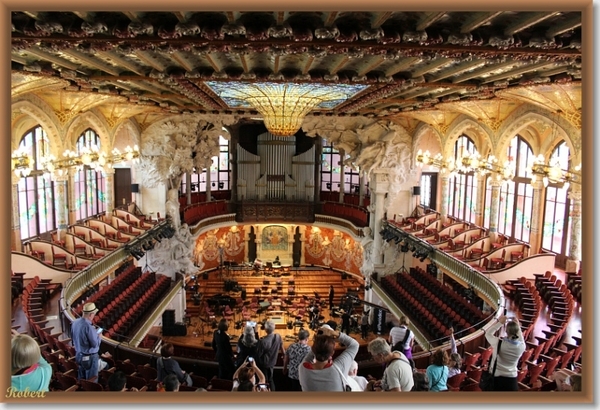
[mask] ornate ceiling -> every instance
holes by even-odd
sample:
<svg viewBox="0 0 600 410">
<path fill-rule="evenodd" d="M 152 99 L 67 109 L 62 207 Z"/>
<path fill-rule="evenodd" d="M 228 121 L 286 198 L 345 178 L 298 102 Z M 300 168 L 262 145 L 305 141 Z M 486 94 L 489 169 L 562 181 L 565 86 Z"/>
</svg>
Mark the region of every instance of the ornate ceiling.
<svg viewBox="0 0 600 410">
<path fill-rule="evenodd" d="M 525 103 L 577 117 L 581 110 L 581 12 L 573 12 L 223 12 L 174 12 L 12 12 L 12 97 L 16 99 L 32 93 L 48 103 L 56 112 L 73 114 L 96 108 L 113 122 L 133 118 L 140 124 L 147 124 L 175 113 L 226 113 L 254 119 L 258 113 L 250 107 L 230 107 L 205 82 L 281 82 L 366 85 L 365 89 L 331 109 L 318 108 L 312 113 L 345 116 L 394 117 L 409 128 L 418 120 L 443 128 L 457 115 L 464 114 L 493 125 Z"/>
</svg>

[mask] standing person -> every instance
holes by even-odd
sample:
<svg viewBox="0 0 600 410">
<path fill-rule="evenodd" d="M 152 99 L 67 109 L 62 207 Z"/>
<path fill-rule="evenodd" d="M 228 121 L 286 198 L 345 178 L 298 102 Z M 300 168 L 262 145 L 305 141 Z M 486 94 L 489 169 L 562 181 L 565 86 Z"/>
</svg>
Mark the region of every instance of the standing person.
<svg viewBox="0 0 600 410">
<path fill-rule="evenodd" d="M 437 349 L 433 354 L 433 363 L 427 367 L 426 372 L 429 382 L 429 391 L 443 391 L 447 390 L 447 382 L 449 371 L 447 364 L 448 364 L 448 356 L 445 350 Z"/>
<path fill-rule="evenodd" d="M 98 368 L 99 361 L 100 333 L 92 324 L 93 319 L 98 311 L 94 303 L 86 303 L 83 308 L 82 316 L 74 321 L 71 328 L 72 332 L 72 342 L 75 348 L 76 354 L 76 362 L 79 366 L 78 371 L 78 379 L 91 379 L 98 376 L 99 369 Z"/>
<path fill-rule="evenodd" d="M 461 373 L 462 362 L 462 358 L 458 353 L 456 343 L 453 332 L 452 326 L 449 330 L 450 331 L 451 353 L 449 357 L 449 361 L 448 365 L 449 369 L 448 378 L 450 378 L 456 375 Z"/>
<path fill-rule="evenodd" d="M 257 354 L 256 360 L 258 366 L 264 375 L 271 391 L 275 391 L 275 386 L 273 376 L 273 370 L 277 360 L 279 351 L 280 352 L 285 355 L 285 350 L 283 346 L 283 342 L 281 336 L 274 332 L 275 328 L 275 323 L 270 319 L 265 322 L 264 327 L 265 331 L 267 334 L 260 339 L 258 343 Z"/>
<path fill-rule="evenodd" d="M 333 330 L 327 325 L 323 325 L 315 337 L 310 351 L 305 357 L 298 369 L 300 383 L 303 391 L 346 391 L 346 377 L 342 378 L 343 375 L 347 375 L 354 359 L 358 351 L 359 346 L 358 342 L 351 337 L 343 333 Z M 345 350 L 333 359 L 336 341 L 345 346 Z"/>
<path fill-rule="evenodd" d="M 409 319 L 405 316 L 402 316 L 399 320 L 399 325 L 392 328 L 389 333 L 389 338 L 388 340 L 391 345 L 393 350 L 401 351 L 408 359 L 412 359 L 412 349 L 414 342 L 414 333 L 407 327 L 410 323 Z"/>
<path fill-rule="evenodd" d="M 238 367 L 245 362 L 247 357 L 253 357 L 253 358 L 257 356 L 257 345 L 258 341 L 256 338 L 255 327 L 248 325 L 245 326 L 243 334 L 240 337 L 237 344 L 237 349 L 236 366 Z"/>
<path fill-rule="evenodd" d="M 366 340 L 368 336 L 369 330 L 369 311 L 364 311 L 361 317 L 361 335 L 363 340 Z"/>
<path fill-rule="evenodd" d="M 520 358 L 526 348 L 520 326 L 516 318 L 507 322 L 507 317 L 503 315 L 498 318 L 498 322 L 487 329 L 485 336 L 488 342 L 493 348 L 493 354 L 490 363 L 494 363 L 496 359 L 496 370 L 494 376 L 494 391 L 518 391 L 517 373 L 518 373 L 517 365 Z M 506 338 L 495 337 L 495 333 L 506 323 Z M 499 341 L 501 342 L 500 351 L 500 355 L 497 354 Z"/>
<path fill-rule="evenodd" d="M 333 311 L 334 303 L 333 305 L 334 299 L 334 297 L 335 293 L 333 285 L 330 285 L 329 294 L 329 307 L 330 311 Z"/>
<path fill-rule="evenodd" d="M 409 361 L 403 353 L 399 351 L 392 351 L 387 341 L 383 337 L 378 337 L 369 343 L 367 349 L 377 363 L 386 365 L 382 379 L 378 381 L 370 381 L 367 386 L 367 391 L 400 391 L 404 392 L 411 391 L 414 385 L 413 370 Z"/>
<path fill-rule="evenodd" d="M 283 374 L 289 378 L 292 386 L 292 391 L 302 391 L 302 389 L 299 380 L 298 367 L 302 362 L 304 358 L 310 351 L 310 347 L 308 344 L 309 332 L 303 328 L 298 333 L 298 341 L 289 346 L 285 353 L 283 364 Z"/>
<path fill-rule="evenodd" d="M 233 360 L 233 351 L 231 345 L 231 339 L 227 332 L 228 328 L 228 323 L 226 319 L 222 318 L 219 322 L 217 329 L 213 334 L 212 347 L 216 354 L 216 358 L 218 362 L 218 377 L 222 379 L 232 380 L 233 374 L 235 370 Z"/>
<path fill-rule="evenodd" d="M 348 311 L 344 311 L 344 313 L 342 315 L 342 321 L 341 332 L 343 332 L 349 335 L 350 333 L 350 314 Z"/>
<path fill-rule="evenodd" d="M 18 334 L 12 336 L 11 343 L 11 388 L 15 391 L 48 391 L 52 375 L 52 368 L 41 355 L 40 348 L 37 342 L 31 337 L 25 334 Z"/>
</svg>

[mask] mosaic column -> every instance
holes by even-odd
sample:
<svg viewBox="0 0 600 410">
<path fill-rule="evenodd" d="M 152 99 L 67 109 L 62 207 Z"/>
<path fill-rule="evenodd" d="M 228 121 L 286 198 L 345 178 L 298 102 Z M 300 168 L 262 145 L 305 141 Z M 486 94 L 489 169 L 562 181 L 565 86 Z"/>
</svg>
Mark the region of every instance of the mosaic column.
<svg viewBox="0 0 600 410">
<path fill-rule="evenodd" d="M 345 173 L 344 154 L 344 150 L 340 149 L 342 150 L 339 150 L 340 162 L 340 182 L 339 201 L 340 203 L 344 203 L 344 199 L 345 177 Z"/>
<path fill-rule="evenodd" d="M 373 172 L 371 191 L 374 195 L 375 204 L 374 205 L 374 214 L 371 215 L 374 221 L 373 228 L 373 235 L 374 237 L 372 253 L 372 261 L 374 265 L 382 264 L 383 262 L 382 243 L 383 239 L 379 232 L 381 231 L 382 221 L 385 211 L 384 207 L 385 203 L 385 195 L 388 191 L 389 185 L 388 175 L 386 170 L 377 170 Z"/>
<path fill-rule="evenodd" d="M 502 182 L 493 178 L 490 182 L 492 195 L 491 193 L 490 225 L 489 233 L 494 237 L 497 232 L 498 226 L 498 217 L 500 197 L 500 193 Z"/>
<path fill-rule="evenodd" d="M 538 254 L 541 247 L 542 241 L 543 229 L 542 225 L 543 217 L 542 212 L 543 212 L 545 196 L 545 191 L 542 180 L 539 180 L 532 184 L 533 191 L 532 206 L 532 215 L 530 233 L 530 251 L 529 255 Z"/>
<path fill-rule="evenodd" d="M 571 189 L 568 194 L 573 206 L 570 216 L 571 220 L 570 245 L 568 258 L 566 262 L 566 272 L 576 272 L 580 269 L 581 253 L 581 211 L 582 213 L 581 189 L 581 185 L 572 184 Z"/>
<path fill-rule="evenodd" d="M 56 208 L 58 230 L 57 231 L 57 235 L 60 240 L 64 240 L 64 237 L 67 230 L 68 225 L 67 214 L 68 204 L 67 189 L 67 185 L 69 178 L 68 174 L 64 175 L 55 177 L 54 181 L 56 196 L 56 201 L 55 201 L 57 209 Z"/>
<path fill-rule="evenodd" d="M 475 224 L 479 226 L 483 226 L 484 220 L 485 200 L 484 202 L 486 187 L 486 179 L 485 175 L 477 174 L 477 189 L 475 203 Z"/>
<path fill-rule="evenodd" d="M 206 200 L 207 202 L 211 201 L 211 180 L 210 167 L 209 165 L 206 169 Z"/>
<path fill-rule="evenodd" d="M 18 184 L 21 178 L 12 173 L 12 205 L 11 212 L 12 210 L 11 233 L 12 231 L 11 249 L 17 251 L 23 251 L 22 247 L 20 231 L 20 215 L 19 211 L 18 190 Z"/>
<path fill-rule="evenodd" d="M 448 174 L 444 173 L 439 173 L 440 178 L 441 206 L 440 212 L 442 221 L 446 221 L 448 213 L 449 205 L 449 199 L 448 190 L 449 178 Z"/>
<path fill-rule="evenodd" d="M 191 176 L 191 172 L 187 172 L 186 175 L 186 204 L 189 205 L 192 203 L 191 200 L 191 192 L 192 187 Z"/>
<path fill-rule="evenodd" d="M 114 207 L 114 179 L 115 171 L 113 167 L 108 169 L 104 170 L 105 180 L 105 209 L 106 207 L 105 215 L 112 215 Z"/>
<path fill-rule="evenodd" d="M 72 188 L 68 190 L 68 197 L 66 201 L 66 205 L 68 210 L 68 219 L 67 224 L 76 224 L 76 212 L 77 208 L 76 207 L 75 187 L 74 176 L 72 175 L 73 171 L 68 174 L 68 183 L 70 188 Z M 108 223 L 112 223 L 110 219 L 104 220 Z M 106 214 L 107 218 L 110 214 Z"/>
<path fill-rule="evenodd" d="M 366 191 L 365 180 L 363 173 L 361 172 L 359 175 L 359 206 L 364 207 L 365 191 Z"/>
</svg>

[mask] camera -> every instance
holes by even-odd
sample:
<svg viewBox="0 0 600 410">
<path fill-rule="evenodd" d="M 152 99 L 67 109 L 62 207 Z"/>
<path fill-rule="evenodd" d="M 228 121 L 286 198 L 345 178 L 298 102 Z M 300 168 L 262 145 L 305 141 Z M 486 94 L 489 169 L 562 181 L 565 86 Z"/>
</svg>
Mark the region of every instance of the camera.
<svg viewBox="0 0 600 410">
<path fill-rule="evenodd" d="M 267 384 L 260 384 L 260 383 L 256 385 L 258 391 L 268 391 L 268 387 Z"/>
</svg>

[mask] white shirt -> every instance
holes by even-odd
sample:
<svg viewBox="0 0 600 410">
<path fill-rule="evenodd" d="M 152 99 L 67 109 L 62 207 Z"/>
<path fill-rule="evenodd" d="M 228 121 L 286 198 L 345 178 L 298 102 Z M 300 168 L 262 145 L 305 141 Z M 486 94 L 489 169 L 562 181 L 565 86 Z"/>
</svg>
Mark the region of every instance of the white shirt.
<svg viewBox="0 0 600 410">
<path fill-rule="evenodd" d="M 402 325 L 400 326 L 396 326 L 391 329 L 389 334 L 392 340 L 391 346 L 395 346 L 395 344 L 404 340 L 405 334 L 407 330 L 408 330 L 406 326 Z M 414 332 L 411 331 L 409 336 L 403 348 L 405 350 L 409 349 L 411 345 L 411 341 L 414 337 Z"/>
<path fill-rule="evenodd" d="M 518 373 L 517 364 L 526 347 L 522 334 L 519 339 L 514 340 L 502 338 L 502 342 L 494 376 L 513 377 L 517 377 Z M 489 369 L 492 370 L 497 356 L 497 346 L 499 338 L 493 334 L 504 325 L 498 321 L 488 329 L 485 334 L 487 340 L 492 347 L 493 345 L 493 354 L 490 360 Z"/>
</svg>

